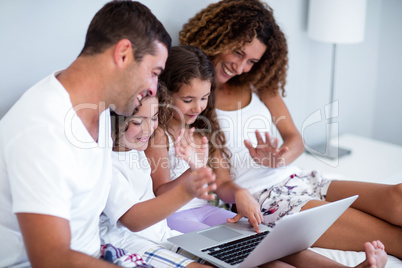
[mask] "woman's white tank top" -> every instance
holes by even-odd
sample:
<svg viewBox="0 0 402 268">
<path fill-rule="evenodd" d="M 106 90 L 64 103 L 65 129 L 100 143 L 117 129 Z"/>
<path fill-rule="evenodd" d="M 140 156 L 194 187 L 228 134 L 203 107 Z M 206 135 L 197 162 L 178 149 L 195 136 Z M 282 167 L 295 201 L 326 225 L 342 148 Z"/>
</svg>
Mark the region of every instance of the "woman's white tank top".
<svg viewBox="0 0 402 268">
<path fill-rule="evenodd" d="M 251 101 L 246 107 L 233 111 L 225 111 L 216 109 L 221 128 L 225 135 L 227 141 L 226 146 L 232 152 L 231 163 L 235 182 L 242 187 L 249 189 L 251 193 L 261 190 L 279 182 L 295 172 L 298 168 L 289 167 L 275 168 L 265 167 L 258 164 L 253 160 L 244 144 L 244 140 L 249 140 L 256 148 L 257 142 L 255 134 L 256 129 L 260 132 L 263 138 L 265 137 L 265 132 L 268 132 L 272 138 L 277 137 L 278 132 L 272 121 L 270 112 L 264 103 L 259 98 L 256 93 L 252 93 Z"/>
</svg>

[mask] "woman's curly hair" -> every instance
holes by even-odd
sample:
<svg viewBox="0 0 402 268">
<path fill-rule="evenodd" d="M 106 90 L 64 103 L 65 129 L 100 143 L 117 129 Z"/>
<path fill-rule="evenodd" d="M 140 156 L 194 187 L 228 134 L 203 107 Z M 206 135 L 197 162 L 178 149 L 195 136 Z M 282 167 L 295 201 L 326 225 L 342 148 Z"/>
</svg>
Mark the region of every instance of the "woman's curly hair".
<svg viewBox="0 0 402 268">
<path fill-rule="evenodd" d="M 165 84 L 169 95 L 179 92 L 180 88 L 185 84 L 190 85 L 192 80 L 197 78 L 203 81 L 208 81 L 212 84 L 206 108 L 196 119 L 194 123 L 187 127 L 191 128 L 194 127 L 196 132 L 208 138 L 209 151 L 208 164 L 214 170 L 217 164 L 223 164 L 216 161 L 215 154 L 216 150 L 221 150 L 224 159 L 229 159 L 231 155 L 229 150 L 225 147 L 226 141 L 224 134 L 220 128 L 215 109 L 215 97 L 216 93 L 215 78 L 215 69 L 212 63 L 204 52 L 199 48 L 191 46 L 173 46 L 169 55 L 166 64 L 165 69 L 159 77 L 161 83 Z M 160 119 L 160 127 L 169 133 L 169 121 Z M 230 163 L 224 163 L 230 169 Z M 159 103 L 163 103 L 163 100 L 159 99 Z M 174 107 L 171 108 L 173 113 Z"/>
<path fill-rule="evenodd" d="M 179 34 L 180 45 L 192 45 L 200 48 L 213 60 L 215 56 L 223 52 L 232 52 L 242 48 L 246 44 L 251 42 L 255 37 L 268 47 L 267 49 L 259 62 L 254 65 L 250 72 L 239 75 L 234 77 L 228 81 L 229 84 L 238 85 L 252 85 L 260 96 L 267 93 L 277 93 L 279 90 L 285 96 L 286 73 L 288 66 L 288 54 L 286 38 L 274 18 L 272 8 L 259 0 L 223 0 L 216 3 L 212 3 L 198 13 L 185 24 Z"/>
</svg>

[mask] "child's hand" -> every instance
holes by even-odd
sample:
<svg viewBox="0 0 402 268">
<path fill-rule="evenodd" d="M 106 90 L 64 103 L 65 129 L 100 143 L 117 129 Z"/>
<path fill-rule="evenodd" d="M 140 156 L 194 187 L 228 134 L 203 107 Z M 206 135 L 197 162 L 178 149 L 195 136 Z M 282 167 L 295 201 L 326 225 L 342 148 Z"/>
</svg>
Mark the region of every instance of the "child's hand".
<svg viewBox="0 0 402 268">
<path fill-rule="evenodd" d="M 176 156 L 184 160 L 189 164 L 192 171 L 193 171 L 201 167 L 205 167 L 207 163 L 208 157 L 208 141 L 206 137 L 202 137 L 201 141 L 201 145 L 195 143 L 194 138 L 194 133 L 195 129 L 191 128 L 190 130 L 186 132 L 185 129 L 182 129 L 175 143 L 175 148 Z"/>
<path fill-rule="evenodd" d="M 248 190 L 243 188 L 236 191 L 235 196 L 235 202 L 238 214 L 232 218 L 226 221 L 233 223 L 239 221 L 242 217 L 247 217 L 249 222 L 259 234 L 261 232 L 259 226 L 263 221 L 263 217 L 258 203 Z"/>
<path fill-rule="evenodd" d="M 289 150 L 288 147 L 278 148 L 278 139 L 276 138 L 271 141 L 270 135 L 266 131 L 265 136 L 265 143 L 263 140 L 258 130 L 256 130 L 256 136 L 258 144 L 257 144 L 256 148 L 253 147 L 250 141 L 246 140 L 244 142 L 245 146 L 247 147 L 251 156 L 255 162 L 261 165 L 274 168 L 284 166 L 285 162 L 283 155 Z"/>
<path fill-rule="evenodd" d="M 211 168 L 206 167 L 202 167 L 192 172 L 186 181 L 186 187 L 188 192 L 193 196 L 202 199 L 209 200 L 213 200 L 216 196 L 211 192 L 216 190 L 215 175 Z"/>
</svg>

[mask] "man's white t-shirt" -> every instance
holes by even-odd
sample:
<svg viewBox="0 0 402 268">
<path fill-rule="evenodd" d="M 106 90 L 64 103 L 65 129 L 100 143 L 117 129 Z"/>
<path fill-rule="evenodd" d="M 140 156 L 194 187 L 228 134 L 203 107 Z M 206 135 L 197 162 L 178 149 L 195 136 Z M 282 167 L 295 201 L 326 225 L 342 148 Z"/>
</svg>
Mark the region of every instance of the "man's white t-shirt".
<svg viewBox="0 0 402 268">
<path fill-rule="evenodd" d="M 94 141 L 73 108 L 68 93 L 55 77 L 58 73 L 53 73 L 29 89 L 0 121 L 0 262 L 0 267 L 30 267 L 23 241 L 15 213 L 39 213 L 63 218 L 69 221 L 71 234 L 71 248 L 89 255 L 98 256 L 100 248 L 99 227 L 99 216 L 105 206 L 112 179 L 111 156 L 110 114 L 108 109 L 100 115 L 98 143 Z M 79 109 L 95 109 L 102 112 L 104 107 L 94 104 L 84 103 L 74 108 Z"/>
<path fill-rule="evenodd" d="M 118 247 L 141 255 L 148 249 L 157 245 L 163 245 L 169 248 L 173 245 L 166 238 L 182 234 L 167 227 L 167 221 L 163 220 L 139 232 L 132 232 L 120 224 L 117 220 L 127 211 L 127 204 L 121 203 L 121 196 L 131 196 L 132 200 L 129 207 L 134 204 L 155 198 L 151 176 L 151 168 L 144 152 L 132 150 L 127 152 L 112 152 L 113 162 L 114 178 L 105 210 L 106 215 L 102 214 L 100 222 L 101 237 L 104 243 L 110 243 Z M 120 206 L 124 209 L 115 209 Z"/>
</svg>

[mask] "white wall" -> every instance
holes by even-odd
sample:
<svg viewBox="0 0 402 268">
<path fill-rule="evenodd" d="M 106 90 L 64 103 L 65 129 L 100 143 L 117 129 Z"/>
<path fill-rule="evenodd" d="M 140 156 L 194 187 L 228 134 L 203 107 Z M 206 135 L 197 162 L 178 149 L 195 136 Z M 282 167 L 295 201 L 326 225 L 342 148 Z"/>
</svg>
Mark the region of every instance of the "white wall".
<svg viewBox="0 0 402 268">
<path fill-rule="evenodd" d="M 339 101 L 339 116 L 333 120 L 338 124 L 339 133 L 351 133 L 368 137 L 373 137 L 374 113 L 375 94 L 377 82 L 377 73 L 379 29 L 379 17 L 382 4 L 382 0 L 368 0 L 366 18 L 366 22 L 365 37 L 363 42 L 354 44 L 337 44 L 334 87 L 335 89 L 334 99 Z M 329 103 L 329 96 L 332 58 L 332 44 L 310 40 L 306 49 L 310 55 L 307 60 L 308 66 L 308 80 L 304 88 L 304 92 L 308 98 L 312 98 L 309 102 L 309 107 L 304 111 L 312 113 L 318 109 L 321 109 L 321 114 L 325 117 L 323 107 Z M 321 122 L 310 126 L 305 133 L 307 134 L 306 140 L 312 144 L 316 140 L 322 138 L 328 119 Z M 308 114 L 304 113 L 304 118 L 307 118 Z"/>
<path fill-rule="evenodd" d="M 80 0 L 63 1 L 40 0 L 0 0 L 0 113 L 1 118 L 23 92 L 38 81 L 55 70 L 66 68 L 78 55 L 82 48 L 84 43 L 86 30 L 92 17 L 103 5 L 107 1 L 103 0 L 79 1 Z"/>
<path fill-rule="evenodd" d="M 395 143 L 402 145 L 402 109 L 398 102 L 402 99 L 402 76 L 400 75 L 402 55 L 400 47 L 402 39 L 402 19 L 399 15 L 402 10 L 402 0 L 368 0 L 365 39 L 362 43 L 351 45 L 339 45 L 336 64 L 335 98 L 339 100 L 339 116 L 336 120 L 340 133 L 351 133 Z M 0 119 L 26 89 L 54 70 L 66 68 L 76 57 L 83 46 L 86 29 L 93 15 L 107 0 L 75 0 L 63 1 L 41 0 L 0 0 Z M 286 102 L 298 128 L 304 135 L 308 145 L 324 141 L 326 120 L 303 127 L 315 112 L 322 112 L 329 99 L 331 56 L 331 45 L 309 39 L 306 32 L 308 0 L 266 0 L 273 8 L 278 22 L 287 36 L 289 48 L 289 70 Z M 203 7 L 216 0 L 142 0 L 163 23 L 171 35 L 177 45 L 177 33 L 183 23 Z"/>
<path fill-rule="evenodd" d="M 383 2 L 383 7 L 381 11 L 381 31 L 378 36 L 379 40 L 378 63 L 376 67 L 378 78 L 376 86 L 374 112 L 374 137 L 380 139 L 395 143 L 402 145 L 402 57 L 402 19 L 401 15 L 402 9 L 402 1 L 398 0 L 388 0 Z"/>
</svg>

